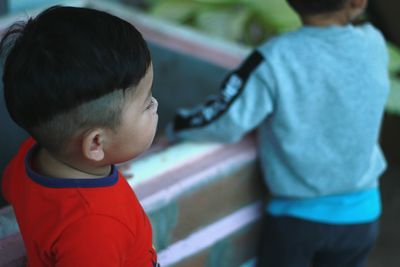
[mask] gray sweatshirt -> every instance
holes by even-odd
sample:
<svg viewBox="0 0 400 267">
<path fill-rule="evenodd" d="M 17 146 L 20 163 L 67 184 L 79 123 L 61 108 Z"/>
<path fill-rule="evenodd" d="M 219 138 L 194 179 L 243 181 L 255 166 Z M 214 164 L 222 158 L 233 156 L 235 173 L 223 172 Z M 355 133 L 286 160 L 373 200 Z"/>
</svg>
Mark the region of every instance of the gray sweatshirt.
<svg viewBox="0 0 400 267">
<path fill-rule="evenodd" d="M 240 66 L 227 77 L 221 88 L 220 94 L 212 97 L 203 105 L 193 109 L 181 109 L 167 130 L 170 139 L 181 139 L 203 141 L 234 142 L 253 129 L 259 128 L 259 151 L 265 180 L 272 194 L 280 197 L 305 198 L 353 192 L 377 186 L 379 177 L 386 167 L 386 163 L 378 142 L 379 130 L 389 89 L 388 66 L 388 58 L 384 38 L 370 23 L 361 26 L 303 27 L 296 31 L 284 34 L 268 41 L 253 52 Z"/>
</svg>

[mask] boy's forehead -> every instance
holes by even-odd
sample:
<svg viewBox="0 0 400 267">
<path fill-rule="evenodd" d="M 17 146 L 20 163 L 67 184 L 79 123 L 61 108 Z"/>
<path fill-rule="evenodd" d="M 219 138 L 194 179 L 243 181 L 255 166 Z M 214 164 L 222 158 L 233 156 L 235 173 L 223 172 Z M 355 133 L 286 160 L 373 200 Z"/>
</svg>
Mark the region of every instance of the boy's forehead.
<svg viewBox="0 0 400 267">
<path fill-rule="evenodd" d="M 153 70 L 152 65 L 150 65 L 147 71 L 138 84 L 134 85 L 133 85 L 126 90 L 129 95 L 133 97 L 138 97 L 142 95 L 145 95 L 146 97 L 151 94 L 151 90 L 153 79 Z"/>
</svg>

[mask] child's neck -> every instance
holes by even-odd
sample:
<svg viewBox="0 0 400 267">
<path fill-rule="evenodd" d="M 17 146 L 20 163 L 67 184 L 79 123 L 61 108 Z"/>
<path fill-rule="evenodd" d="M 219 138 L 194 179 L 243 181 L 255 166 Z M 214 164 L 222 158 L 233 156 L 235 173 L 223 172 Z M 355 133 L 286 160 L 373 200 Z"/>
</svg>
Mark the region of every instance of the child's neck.
<svg viewBox="0 0 400 267">
<path fill-rule="evenodd" d="M 37 172 L 42 175 L 57 178 L 72 178 L 76 179 L 83 178 L 100 178 L 105 177 L 109 175 L 111 171 L 111 166 L 100 166 L 102 167 L 84 166 L 84 164 L 77 165 L 79 164 L 70 163 L 66 160 L 58 159 L 60 158 L 55 157 L 44 148 L 40 148 L 34 156 L 33 154 L 32 163 L 32 168 Z"/>
<path fill-rule="evenodd" d="M 337 22 L 339 21 L 333 20 L 325 20 L 323 21 L 311 19 L 308 18 L 303 20 L 303 25 L 308 26 L 321 27 L 338 26 L 343 26 L 347 24 L 348 23 Z"/>
<path fill-rule="evenodd" d="M 353 19 L 351 15 L 347 12 L 334 12 L 336 13 L 321 14 L 317 15 L 305 16 L 301 17 L 301 18 L 303 25 L 310 26 L 320 27 L 339 26 L 343 26 L 349 24 L 352 20 Z"/>
</svg>

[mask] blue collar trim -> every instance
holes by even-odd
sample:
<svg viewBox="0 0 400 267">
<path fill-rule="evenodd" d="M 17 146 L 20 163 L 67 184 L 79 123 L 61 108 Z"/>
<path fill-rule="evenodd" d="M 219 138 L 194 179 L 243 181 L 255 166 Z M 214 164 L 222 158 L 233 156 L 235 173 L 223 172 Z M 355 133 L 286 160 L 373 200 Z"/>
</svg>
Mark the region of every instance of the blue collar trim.
<svg viewBox="0 0 400 267">
<path fill-rule="evenodd" d="M 46 187 L 55 188 L 88 188 L 105 187 L 114 185 L 118 180 L 118 172 L 115 166 L 113 164 L 111 170 L 110 175 L 102 178 L 81 178 L 83 179 L 75 178 L 57 178 L 46 176 L 41 175 L 31 169 L 30 162 L 31 157 L 34 152 L 38 149 L 38 145 L 36 143 L 28 152 L 25 158 L 25 168 L 28 176 L 35 182 Z"/>
</svg>

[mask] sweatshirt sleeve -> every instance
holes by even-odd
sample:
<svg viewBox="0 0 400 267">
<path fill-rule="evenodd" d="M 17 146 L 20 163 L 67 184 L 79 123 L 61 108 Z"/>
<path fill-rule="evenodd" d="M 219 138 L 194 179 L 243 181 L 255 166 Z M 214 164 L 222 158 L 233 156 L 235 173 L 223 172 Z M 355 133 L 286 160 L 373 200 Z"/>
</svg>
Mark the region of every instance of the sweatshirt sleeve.
<svg viewBox="0 0 400 267">
<path fill-rule="evenodd" d="M 273 95 L 271 83 L 272 77 L 271 72 L 261 53 L 256 50 L 249 55 L 237 69 L 230 73 L 222 84 L 219 95 L 212 96 L 203 104 L 196 108 L 190 109 L 180 109 L 177 113 L 173 120 L 167 127 L 166 132 L 170 141 L 176 141 L 182 139 L 196 141 L 213 141 L 227 143 L 235 142 L 241 139 L 244 135 L 257 127 L 273 110 Z"/>
</svg>

